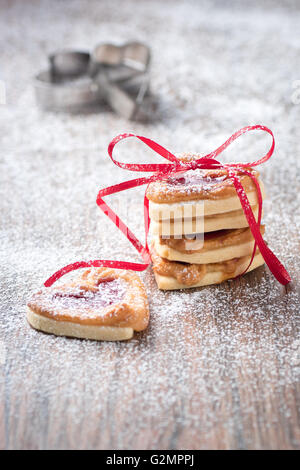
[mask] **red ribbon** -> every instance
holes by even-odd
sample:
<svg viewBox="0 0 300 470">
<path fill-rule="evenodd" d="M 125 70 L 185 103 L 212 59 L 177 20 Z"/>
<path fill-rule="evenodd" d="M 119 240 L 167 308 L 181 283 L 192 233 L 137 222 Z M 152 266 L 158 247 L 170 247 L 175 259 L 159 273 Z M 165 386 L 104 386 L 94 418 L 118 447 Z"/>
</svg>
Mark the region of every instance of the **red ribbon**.
<svg viewBox="0 0 300 470">
<path fill-rule="evenodd" d="M 232 180 L 255 241 L 253 252 L 249 265 L 244 272 L 248 270 L 253 260 L 257 246 L 267 265 L 277 280 L 284 285 L 290 282 L 290 276 L 278 259 L 265 243 L 260 232 L 260 227 L 262 212 L 262 197 L 259 184 L 255 176 L 248 171 L 249 167 L 257 166 L 267 161 L 273 153 L 275 145 L 275 140 L 272 131 L 264 126 L 257 125 L 245 127 L 236 132 L 224 143 L 214 151 L 201 158 L 187 162 L 182 162 L 173 154 L 157 143 L 145 137 L 132 134 L 123 134 L 116 137 L 111 141 L 108 147 L 108 154 L 115 165 L 128 171 L 151 172 L 155 174 L 123 182 L 100 190 L 97 197 L 97 203 L 100 208 L 115 224 L 123 233 L 141 255 L 145 263 L 135 263 L 123 261 L 107 260 L 96 260 L 75 262 L 61 269 L 52 275 L 44 284 L 47 287 L 51 286 L 54 282 L 67 273 L 81 268 L 94 267 L 106 267 L 139 271 L 145 270 L 151 262 L 151 258 L 147 241 L 150 222 L 149 215 L 149 203 L 145 191 L 144 202 L 145 246 L 141 243 L 120 218 L 104 201 L 103 197 L 132 188 L 150 183 L 154 181 L 165 179 L 172 174 L 197 169 L 225 169 Z M 258 160 L 250 163 L 238 163 L 222 164 L 215 158 L 220 154 L 235 140 L 244 133 L 254 130 L 261 130 L 271 135 L 272 143 L 268 153 Z M 118 142 L 129 137 L 136 137 L 153 150 L 171 163 L 143 164 L 122 163 L 113 158 L 113 149 Z M 256 221 L 247 196 L 239 179 L 238 172 L 248 175 L 255 185 L 258 197 L 258 221 Z"/>
</svg>

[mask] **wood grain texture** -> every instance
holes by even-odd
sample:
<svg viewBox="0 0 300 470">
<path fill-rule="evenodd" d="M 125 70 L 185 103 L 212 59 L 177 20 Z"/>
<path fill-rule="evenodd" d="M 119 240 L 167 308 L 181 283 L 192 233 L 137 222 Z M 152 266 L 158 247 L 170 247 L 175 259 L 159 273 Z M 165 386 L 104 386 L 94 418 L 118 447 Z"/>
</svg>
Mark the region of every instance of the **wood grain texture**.
<svg viewBox="0 0 300 470">
<path fill-rule="evenodd" d="M 291 33 L 298 30 L 300 11 L 292 2 L 277 1 L 272 9 L 258 3 L 224 2 L 135 2 L 90 2 L 87 9 L 79 0 L 63 6 L 60 2 L 1 2 L 0 29 L 7 46 L 1 53 L 8 103 L 0 108 L 1 131 L 0 140 L 1 275 L 0 352 L 0 449 L 296 449 L 300 448 L 299 347 L 300 276 L 299 261 L 300 246 L 299 233 L 300 154 L 299 108 L 292 99 L 295 70 L 300 70 L 300 39 Z M 53 337 L 33 331 L 25 321 L 25 305 L 28 298 L 54 270 L 75 260 L 103 258 L 131 260 L 139 259 L 122 236 L 98 210 L 94 201 L 99 187 L 134 177 L 110 165 L 106 151 L 109 140 L 120 132 L 130 131 L 151 137 L 173 151 L 210 152 L 241 126 L 263 123 L 274 130 L 277 145 L 274 157 L 261 171 L 268 195 L 265 206 L 266 239 L 288 269 L 294 281 L 287 288 L 279 285 L 264 266 L 234 282 L 183 292 L 158 292 L 151 270 L 142 274 L 150 299 L 151 319 L 148 330 L 123 343 L 100 343 Z M 150 43 L 153 52 L 152 85 L 159 103 L 153 122 L 148 124 L 128 123 L 107 110 L 100 114 L 81 115 L 43 114 L 35 107 L 30 78 L 45 62 L 45 54 L 63 46 L 91 49 L 97 42 L 120 41 L 138 38 Z M 142 188 L 113 199 L 113 205 L 142 239 Z M 223 157 L 225 161 L 251 160 L 262 154 L 268 143 L 257 135 L 246 137 Z M 126 161 L 144 161 L 156 158 L 139 144 L 129 141 L 118 154 Z"/>
</svg>

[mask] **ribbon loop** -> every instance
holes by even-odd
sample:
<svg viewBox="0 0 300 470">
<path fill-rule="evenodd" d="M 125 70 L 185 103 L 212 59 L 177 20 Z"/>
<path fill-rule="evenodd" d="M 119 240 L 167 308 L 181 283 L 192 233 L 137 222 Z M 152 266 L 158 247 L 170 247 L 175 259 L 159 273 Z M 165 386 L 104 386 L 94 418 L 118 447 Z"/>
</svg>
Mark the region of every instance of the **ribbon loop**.
<svg viewBox="0 0 300 470">
<path fill-rule="evenodd" d="M 272 156 L 275 146 L 274 136 L 270 128 L 260 125 L 245 127 L 236 132 L 218 148 L 205 156 L 195 160 L 184 162 L 159 144 L 148 138 L 132 134 L 122 134 L 114 138 L 108 146 L 108 153 L 113 163 L 119 167 L 131 171 L 150 172 L 154 175 L 135 179 L 101 189 L 98 194 L 96 202 L 100 208 L 114 223 L 122 232 L 144 259 L 144 264 L 123 261 L 101 260 L 76 262 L 61 269 L 55 273 L 44 283 L 46 287 L 50 286 L 58 279 L 70 271 L 85 267 L 109 267 L 119 269 L 128 269 L 138 271 L 146 270 L 151 262 L 151 258 L 147 240 L 150 222 L 149 215 L 149 203 L 145 191 L 144 204 L 145 246 L 140 242 L 120 218 L 104 201 L 102 197 L 146 184 L 147 188 L 151 182 L 164 179 L 175 173 L 199 169 L 225 169 L 232 180 L 251 231 L 255 241 L 253 252 L 248 266 L 244 272 L 248 270 L 253 261 L 257 245 L 270 270 L 279 282 L 285 286 L 291 279 L 287 271 L 263 240 L 260 231 L 260 226 L 262 211 L 262 197 L 260 187 L 256 177 L 247 169 L 264 163 Z M 254 130 L 261 130 L 271 135 L 272 141 L 270 149 L 262 158 L 250 163 L 238 163 L 222 164 L 216 159 L 232 142 L 245 133 Z M 135 137 L 171 163 L 142 164 L 122 163 L 113 158 L 113 150 L 117 143 L 129 137 Z M 254 183 L 257 191 L 259 211 L 258 216 L 258 221 L 256 221 L 247 196 L 237 174 L 237 170 L 249 176 Z"/>
</svg>

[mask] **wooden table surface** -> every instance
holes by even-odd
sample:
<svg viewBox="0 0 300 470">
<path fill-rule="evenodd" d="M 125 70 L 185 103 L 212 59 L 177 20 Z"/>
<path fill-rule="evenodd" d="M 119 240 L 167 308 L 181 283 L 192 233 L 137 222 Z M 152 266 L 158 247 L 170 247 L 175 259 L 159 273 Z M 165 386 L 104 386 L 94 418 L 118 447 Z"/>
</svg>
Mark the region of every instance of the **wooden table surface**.
<svg viewBox="0 0 300 470">
<path fill-rule="evenodd" d="M 266 2 L 264 7 L 255 2 L 207 2 L 130 2 L 88 2 L 88 9 L 78 0 L 63 6 L 60 2 L 0 2 L 0 30 L 6 46 L 1 51 L 1 87 L 6 89 L 6 104 L 0 105 L 1 278 L 0 371 L 0 449 L 292 449 L 299 448 L 299 345 L 299 249 L 300 139 L 297 88 L 300 67 L 299 8 L 292 2 Z M 276 153 L 261 171 L 268 195 L 265 205 L 266 240 L 290 272 L 293 282 L 287 287 L 281 286 L 264 267 L 233 282 L 189 291 L 164 293 L 157 290 L 151 269 L 142 274 L 149 295 L 151 319 L 149 328 L 131 341 L 122 343 L 103 343 L 58 338 L 33 331 L 24 317 L 26 301 L 56 269 L 76 260 L 99 258 L 139 260 L 133 250 L 122 236 L 96 207 L 95 198 L 100 187 L 127 179 L 133 176 L 112 166 L 106 152 L 109 141 L 120 132 L 131 131 L 151 137 L 173 151 L 210 152 L 241 126 L 262 123 L 273 129 L 276 139 Z M 158 103 L 152 122 L 146 124 L 127 122 L 106 109 L 100 113 L 77 115 L 42 113 L 36 106 L 32 90 L 31 76 L 47 64 L 46 54 L 62 47 L 74 47 L 91 50 L 98 42 L 122 42 L 135 38 L 148 42 L 152 49 L 152 88 Z M 257 159 L 270 144 L 269 137 L 257 134 L 243 137 L 224 154 L 224 161 Z M 114 198 L 113 204 L 137 234 L 142 237 L 142 189 Z M 121 146 L 118 155 L 125 161 L 150 161 L 157 158 L 133 140 Z"/>
</svg>

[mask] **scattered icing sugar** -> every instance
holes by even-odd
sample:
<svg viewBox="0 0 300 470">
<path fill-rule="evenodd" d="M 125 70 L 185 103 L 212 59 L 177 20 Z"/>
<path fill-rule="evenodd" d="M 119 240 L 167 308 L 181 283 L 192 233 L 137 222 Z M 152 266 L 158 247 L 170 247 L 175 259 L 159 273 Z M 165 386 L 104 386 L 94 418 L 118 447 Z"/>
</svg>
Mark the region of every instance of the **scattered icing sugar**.
<svg viewBox="0 0 300 470">
<path fill-rule="evenodd" d="M 1 215 L 0 352 L 1 437 L 5 435 L 5 447 L 56 448 L 157 449 L 298 447 L 295 425 L 298 400 L 295 389 L 300 373 L 299 347 L 299 254 L 300 208 L 299 107 L 292 102 L 292 82 L 300 69 L 300 35 L 291 33 L 299 30 L 299 11 L 286 1 L 251 2 L 235 8 L 216 2 L 171 2 L 118 2 L 90 0 L 83 14 L 82 1 L 74 0 L 65 6 L 60 2 L 6 2 L 7 8 L 1 8 L 0 29 L 5 46 L 1 51 L 1 72 L 7 88 L 7 105 L 0 107 L 1 132 L 0 193 Z M 112 137 L 127 130 L 152 138 L 172 151 L 211 152 L 242 126 L 262 122 L 275 131 L 276 153 L 266 165 L 259 167 L 268 197 L 264 203 L 265 238 L 293 277 L 293 285 L 283 288 L 264 267 L 235 281 L 215 286 L 178 292 L 159 292 L 151 270 L 142 273 L 150 303 L 150 326 L 125 343 L 98 343 L 45 335 L 30 328 L 25 320 L 25 306 L 29 298 L 54 271 L 73 261 L 103 258 L 140 261 L 131 245 L 95 205 L 98 188 L 136 177 L 134 173 L 123 171 L 113 166 L 107 155 L 107 145 Z M 108 110 L 100 114 L 74 115 L 43 113 L 36 107 L 32 91 L 31 76 L 46 65 L 46 54 L 62 47 L 91 49 L 99 42 L 123 42 L 132 37 L 133 32 L 152 47 L 152 88 L 160 100 L 153 124 L 129 123 Z M 143 241 L 143 187 L 107 199 L 139 238 Z M 220 156 L 221 161 L 250 161 L 264 154 L 269 145 L 268 137 L 255 133 L 241 137 Z M 116 156 L 125 161 L 160 161 L 158 157 L 133 138 L 116 147 Z"/>
</svg>

